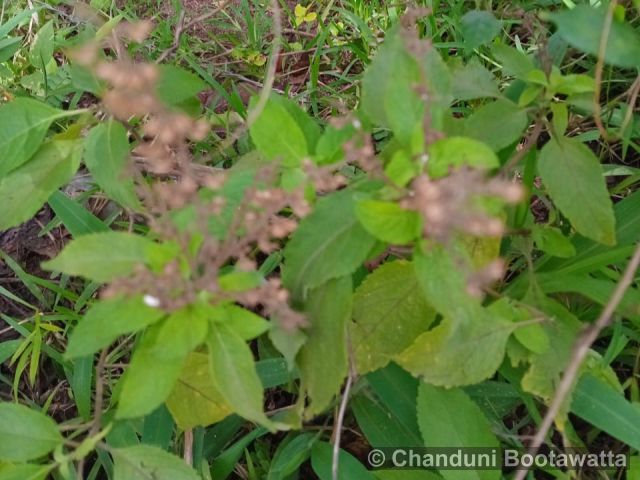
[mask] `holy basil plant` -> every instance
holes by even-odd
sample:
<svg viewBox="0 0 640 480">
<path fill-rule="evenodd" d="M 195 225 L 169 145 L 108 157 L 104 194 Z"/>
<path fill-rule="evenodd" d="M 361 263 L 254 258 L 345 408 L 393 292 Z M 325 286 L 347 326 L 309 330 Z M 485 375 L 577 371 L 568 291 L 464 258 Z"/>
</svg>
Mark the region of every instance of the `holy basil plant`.
<svg viewBox="0 0 640 480">
<path fill-rule="evenodd" d="M 550 402 L 589 314 L 583 319 L 566 299 L 575 294 L 590 305 L 605 306 L 618 276 L 610 266 L 623 264 L 640 234 L 637 191 L 613 205 L 601 162 L 584 136 L 575 136 L 569 126 L 597 87 L 592 75 L 563 71 L 560 62 L 547 64 L 499 39 L 504 24 L 486 10 L 464 14 L 458 27 L 463 48 L 455 59 L 424 39 L 404 20 L 390 29 L 362 75 L 356 110 L 321 123 L 296 100 L 280 94 L 256 95 L 248 104 L 248 131 L 240 135 L 243 151 L 229 162 L 227 149 L 215 167 L 194 162 L 189 147 L 206 137 L 207 120 L 193 118 L 196 95 L 206 86 L 198 76 L 178 67 L 135 66 L 101 59 L 94 67 L 108 118 L 96 119 L 86 110 L 64 111 L 35 99 L 17 98 L 0 107 L 0 231 L 24 223 L 47 203 L 72 238 L 42 268 L 66 282 L 84 278 L 75 309 L 62 306 L 74 316 L 61 362 L 69 376 L 72 392 L 83 400 L 85 420 L 95 419 L 86 437 L 65 437 L 51 417 L 20 405 L 0 403 L 0 466 L 0 478 L 44 478 L 53 468 L 67 469 L 96 449 L 100 458 L 108 453 L 111 479 L 200 478 L 195 470 L 165 450 L 175 427 L 204 449 L 218 437 L 233 439 L 245 421 L 259 425 L 212 464 L 213 478 L 226 478 L 249 443 L 271 431 L 295 430 L 339 408 L 344 385 L 357 384 L 351 403 L 355 421 L 371 446 L 498 447 L 503 440 L 492 426 L 524 398 L 528 406 Z M 570 411 L 638 449 L 640 434 L 618 423 L 597 422 L 609 407 L 588 401 L 598 392 L 637 419 L 607 358 L 593 348 L 554 423 L 561 433 L 574 437 Z M 311 455 L 311 466 L 321 479 L 331 478 L 332 448 L 310 432 L 289 435 L 276 451 L 268 478 L 289 478 Z M 599 54 L 595 33 L 605 18 L 602 9 L 579 6 L 549 15 L 563 41 L 591 55 Z M 97 218 L 60 189 L 70 183 L 80 168 L 125 217 Z M 625 22 L 615 18 L 603 62 L 618 67 L 638 67 L 637 33 Z M 617 307 L 616 315 L 637 321 L 640 292 L 631 287 Z M 81 368 L 90 371 L 96 357 L 96 412 L 77 380 Z M 351 478 L 374 478 L 344 450 L 337 459 Z M 150 111 L 125 101 L 137 96 L 149 102 Z M 286 405 L 272 408 L 276 386 Z M 485 471 L 476 478 L 499 479 L 500 471 Z M 123 70 L 139 83 L 122 84 Z M 441 471 L 442 478 L 462 478 L 453 471 Z M 534 216 L 531 203 L 544 206 Z M 50 454 L 56 463 L 40 462 Z"/>
</svg>

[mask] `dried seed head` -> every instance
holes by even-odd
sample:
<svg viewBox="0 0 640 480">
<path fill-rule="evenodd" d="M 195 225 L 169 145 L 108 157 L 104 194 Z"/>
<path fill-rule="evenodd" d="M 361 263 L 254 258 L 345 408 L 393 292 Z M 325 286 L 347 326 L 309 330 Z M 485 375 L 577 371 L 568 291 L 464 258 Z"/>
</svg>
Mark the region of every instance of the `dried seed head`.
<svg viewBox="0 0 640 480">
<path fill-rule="evenodd" d="M 481 269 L 471 274 L 467 280 L 467 292 L 471 295 L 478 297 L 482 296 L 485 289 L 502 278 L 506 269 L 506 267 L 503 259 L 499 258 L 492 261 Z"/>
<path fill-rule="evenodd" d="M 504 232 L 504 226 L 501 220 L 488 216 L 477 204 L 477 199 L 488 196 L 498 197 L 508 202 L 518 201 L 522 196 L 521 186 L 496 178 L 487 180 L 481 171 L 463 168 L 452 172 L 446 178 L 432 179 L 425 174 L 416 177 L 412 183 L 410 192 L 400 203 L 403 208 L 416 210 L 424 217 L 424 235 L 440 241 L 446 241 L 456 232 L 463 232 L 478 236 L 501 236 Z"/>
<path fill-rule="evenodd" d="M 141 43 L 149 36 L 154 27 L 152 20 L 142 20 L 137 22 L 124 22 L 119 25 L 116 30 L 119 35 L 134 42 Z"/>
</svg>

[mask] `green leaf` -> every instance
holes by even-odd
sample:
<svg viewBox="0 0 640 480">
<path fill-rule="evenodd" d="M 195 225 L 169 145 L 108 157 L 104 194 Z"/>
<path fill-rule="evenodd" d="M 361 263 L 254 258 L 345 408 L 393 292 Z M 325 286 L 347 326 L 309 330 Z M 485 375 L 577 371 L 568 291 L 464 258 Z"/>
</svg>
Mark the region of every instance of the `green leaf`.
<svg viewBox="0 0 640 480">
<path fill-rule="evenodd" d="M 415 128 L 420 122 L 424 114 L 425 107 L 414 87 L 420 83 L 420 68 L 414 58 L 408 53 L 398 29 L 396 28 L 386 33 L 385 41 L 364 74 L 362 81 L 361 107 L 370 120 L 381 126 L 391 128 L 400 141 L 408 144 Z"/>
<path fill-rule="evenodd" d="M 163 449 L 168 449 L 174 436 L 175 422 L 168 409 L 163 405 L 154 410 L 153 412 L 144 418 L 140 443 L 153 445 Z"/>
<path fill-rule="evenodd" d="M 0 107 L 0 178 L 29 160 L 41 145 L 52 122 L 58 119 L 75 114 L 75 112 L 62 111 L 33 99 L 20 97 Z M 55 142 L 57 146 L 61 142 Z"/>
<path fill-rule="evenodd" d="M 465 251 L 460 248 L 456 251 L 451 251 L 443 246 L 431 243 L 415 253 L 413 263 L 416 275 L 426 301 L 440 313 L 457 324 L 468 323 L 475 321 L 483 315 L 480 303 L 480 299 L 472 296 L 467 291 L 467 271 L 459 266 L 465 261 L 470 265 Z"/>
<path fill-rule="evenodd" d="M 368 374 L 366 378 L 377 398 L 393 417 L 399 428 L 406 432 L 406 440 L 402 445 L 421 445 L 422 443 L 417 421 L 416 402 L 419 382 L 406 371 L 394 363 L 390 363 L 387 367 Z"/>
<path fill-rule="evenodd" d="M 50 20 L 39 29 L 33 42 L 29 56 L 30 63 L 37 69 L 42 69 L 53 59 L 54 45 L 54 35 L 53 20 Z"/>
<path fill-rule="evenodd" d="M 492 150 L 486 144 L 470 138 L 453 136 L 439 140 L 430 145 L 429 150 L 429 159 L 427 165 L 427 170 L 430 176 L 437 178 L 445 176 L 449 173 L 450 169 L 454 169 L 466 166 L 474 168 L 491 169 L 499 167 L 499 160 Z"/>
<path fill-rule="evenodd" d="M 568 126 L 569 118 L 567 106 L 565 103 L 552 103 L 550 106 L 553 115 L 552 122 L 552 127 L 554 132 L 554 136 L 559 137 L 563 136 Z"/>
<path fill-rule="evenodd" d="M 354 137 L 356 130 L 354 126 L 350 124 L 342 128 L 339 128 L 329 125 L 322 134 L 318 141 L 316 149 L 316 154 L 318 163 L 323 164 L 329 164 L 334 163 L 344 158 L 344 150 L 343 145 L 349 140 Z"/>
<path fill-rule="evenodd" d="M 302 110 L 298 104 L 286 96 L 280 95 L 272 95 L 269 101 L 271 101 L 285 109 L 296 122 L 298 126 L 302 131 L 306 140 L 307 148 L 310 154 L 314 153 L 322 133 L 321 129 L 315 119 Z"/>
<path fill-rule="evenodd" d="M 492 73 L 483 66 L 476 59 L 468 64 L 457 68 L 452 69 L 451 75 L 452 77 L 452 94 L 455 99 L 461 101 L 487 97 L 500 98 L 501 94 L 496 80 Z"/>
<path fill-rule="evenodd" d="M 23 462 L 43 456 L 47 454 L 63 443 L 63 439 L 59 432 L 56 424 L 53 420 L 42 413 L 19 404 L 4 402 L 0 404 L 0 436 L 3 440 L 0 444 L 0 460 L 12 462 Z"/>
<path fill-rule="evenodd" d="M 443 478 L 434 472 L 423 470 L 410 470 L 397 469 L 393 470 L 376 470 L 374 474 L 376 479 L 381 480 L 439 480 Z"/>
<path fill-rule="evenodd" d="M 469 48 L 474 49 L 489 42 L 500 33 L 502 22 L 496 18 L 491 12 L 480 10 L 473 10 L 466 13 L 462 16 L 460 24 L 461 32 L 466 44 Z"/>
<path fill-rule="evenodd" d="M 615 219 L 604 176 L 598 159 L 587 146 L 573 139 L 553 137 L 541 150 L 538 161 L 538 171 L 553 201 L 564 215 L 570 220 L 573 227 L 582 235 L 607 245 L 616 244 Z"/>
<path fill-rule="evenodd" d="M 494 151 L 498 151 L 514 143 L 521 137 L 522 133 L 528 124 L 528 119 L 525 110 L 520 108 L 515 104 L 506 100 L 499 100 L 485 105 L 477 109 L 465 122 L 465 135 L 483 142 L 490 146 Z"/>
<path fill-rule="evenodd" d="M 578 5 L 574 8 L 551 13 L 547 15 L 557 26 L 560 34 L 569 44 L 589 54 L 598 55 L 600 48 L 601 37 L 604 27 L 607 8 L 594 8 L 587 5 Z M 611 25 L 604 57 L 606 62 L 615 66 L 632 68 L 640 66 L 640 37 L 629 24 L 614 18 Z"/>
<path fill-rule="evenodd" d="M 305 310 L 310 326 L 307 332 L 309 337 L 307 343 L 301 348 L 298 358 L 302 381 L 302 387 L 310 400 L 305 415 L 310 418 L 326 409 L 339 391 L 348 370 L 347 340 L 346 336 L 347 322 L 351 315 L 352 303 L 352 284 L 350 276 L 328 281 L 328 282 L 310 292 Z"/>
<path fill-rule="evenodd" d="M 77 89 L 84 92 L 89 92 L 101 98 L 104 93 L 105 87 L 104 81 L 100 80 L 90 68 L 77 64 L 68 64 L 67 67 L 69 72 L 72 85 Z"/>
<path fill-rule="evenodd" d="M 640 458 L 637 454 L 632 456 L 628 457 L 628 462 L 629 462 L 626 473 L 626 480 L 640 480 Z"/>
<path fill-rule="evenodd" d="M 110 231 L 108 226 L 90 212 L 84 207 L 61 191 L 55 191 L 48 199 L 49 205 L 70 233 L 75 237 L 87 234 Z"/>
<path fill-rule="evenodd" d="M 160 320 L 166 314 L 161 310 L 146 306 L 139 295 L 134 297 L 119 297 L 103 300 L 94 304 L 85 314 L 71 334 L 65 355 L 68 358 L 75 358 L 92 354 L 114 342 L 119 336 L 134 333 Z"/>
<path fill-rule="evenodd" d="M 380 240 L 397 245 L 401 245 L 409 243 L 416 239 L 420 235 L 421 227 L 421 218 L 416 211 L 404 209 L 394 202 L 390 202 L 366 199 L 359 201 L 356 205 L 356 215 L 361 223 L 367 231 Z"/>
<path fill-rule="evenodd" d="M 233 408 L 235 412 L 247 419 L 268 426 L 273 425 L 263 412 L 263 389 L 255 368 L 254 358 L 250 348 L 243 339 L 227 326 L 223 324 L 218 324 L 211 328 L 208 340 L 210 367 L 213 379 L 225 401 Z"/>
<path fill-rule="evenodd" d="M 25 464 L 7 464 L 3 465 L 0 465 L 0 480 L 44 480 L 49 474 L 53 467 L 49 465 Z"/>
<path fill-rule="evenodd" d="M 514 324 L 479 309 L 482 314 L 478 316 L 469 324 L 459 325 L 447 318 L 435 328 L 419 336 L 412 345 L 393 359 L 400 365 L 414 375 L 422 378 L 426 382 L 443 387 L 462 386 L 478 383 L 493 375 L 503 360 L 507 341 L 514 329 Z"/>
<path fill-rule="evenodd" d="M 467 448 L 471 447 L 498 448 L 500 444 L 491 429 L 491 425 L 479 407 L 460 389 L 445 389 L 429 385 L 423 382 L 419 387 L 417 402 L 418 422 L 423 438 L 426 447 L 448 447 Z M 488 480 L 502 478 L 499 470 L 441 470 L 441 475 L 448 480 L 464 480 L 469 479 Z"/>
<path fill-rule="evenodd" d="M 91 129 L 85 140 L 84 161 L 98 185 L 103 189 L 108 196 L 124 206 L 136 210 L 140 210 L 140 203 L 136 195 L 133 179 L 125 176 L 129 153 L 129 145 L 126 129 L 119 123 L 113 120 L 109 120 L 100 124 Z"/>
<path fill-rule="evenodd" d="M 289 370 L 293 370 L 295 366 L 295 359 L 300 349 L 307 340 L 307 336 L 302 329 L 297 329 L 292 331 L 285 329 L 275 322 L 268 335 L 270 340 L 275 348 L 283 355 Z"/>
<path fill-rule="evenodd" d="M 0 364 L 4 363 L 6 360 L 10 359 L 20 346 L 23 343 L 21 339 L 10 340 L 4 341 L 0 343 Z"/>
<path fill-rule="evenodd" d="M 573 401 L 571 405 L 571 411 L 578 416 L 634 449 L 640 449 L 640 409 L 635 405 L 631 403 L 621 394 L 601 380 L 589 374 L 584 374 L 575 388 Z"/>
<path fill-rule="evenodd" d="M 320 285 L 330 279 L 350 274 L 358 268 L 366 259 L 376 240 L 360 224 L 355 213 L 355 205 L 352 192 L 346 190 L 332 194 L 319 202 L 312 213 L 303 219 L 284 250 L 285 262 L 283 273 L 283 283 L 292 293 L 296 300 L 304 297 L 306 290 Z"/>
<path fill-rule="evenodd" d="M 521 344 L 534 353 L 541 354 L 548 350 L 550 343 L 547 333 L 540 324 L 533 324 L 522 327 L 515 328 L 514 336 Z"/>
<path fill-rule="evenodd" d="M 355 292 L 353 302 L 353 320 L 350 325 L 350 339 L 358 373 L 363 374 L 385 366 L 393 356 L 408 348 L 416 337 L 427 330 L 435 318 L 435 312 L 425 300 L 411 263 L 404 261 L 393 261 L 381 266 L 368 276 Z"/>
<path fill-rule="evenodd" d="M 255 174 L 254 169 L 240 170 L 229 169 L 227 174 L 228 176 L 222 187 L 216 194 L 223 198 L 225 207 L 220 215 L 211 215 L 208 222 L 208 228 L 210 233 L 219 239 L 224 239 L 228 235 L 231 224 L 248 188 L 256 183 Z M 190 209 L 193 216 L 187 218 L 183 229 L 193 228 L 193 224 L 197 223 L 194 209 Z"/>
<path fill-rule="evenodd" d="M 8 60 L 20 49 L 22 42 L 23 38 L 21 35 L 16 37 L 8 37 L 0 40 L 0 63 L 6 62 Z"/>
<path fill-rule="evenodd" d="M 158 67 L 159 69 L 159 77 L 156 86 L 156 92 L 160 100 L 168 106 L 179 106 L 195 97 L 196 94 L 207 88 L 207 84 L 196 75 L 182 68 L 172 65 L 162 65 Z"/>
<path fill-rule="evenodd" d="M 142 236 L 124 232 L 106 232 L 84 235 L 71 241 L 55 259 L 43 263 L 42 267 L 48 270 L 58 271 L 66 274 L 82 276 L 98 282 L 107 282 L 117 277 L 125 276 L 132 273 L 137 265 L 144 263 L 146 250 L 154 243 Z"/>
<path fill-rule="evenodd" d="M 318 438 L 317 434 L 309 433 L 298 434 L 292 439 L 279 445 L 273 456 L 267 477 L 267 480 L 284 480 L 297 471 L 302 463 L 306 461 L 310 454 L 312 447 Z"/>
<path fill-rule="evenodd" d="M 188 355 L 177 382 L 166 402 L 167 406 L 180 429 L 186 430 L 199 426 L 207 426 L 220 421 L 232 413 L 233 409 L 223 398 L 212 378 L 209 365 L 209 359 L 207 354 L 193 352 Z"/>
<path fill-rule="evenodd" d="M 156 342 L 163 350 L 164 356 L 168 359 L 175 357 L 179 361 L 186 357 L 186 355 L 205 342 L 209 328 L 209 324 L 206 310 L 193 305 L 188 305 L 171 313 L 159 326 L 159 330 Z"/>
<path fill-rule="evenodd" d="M 304 158 L 310 156 L 313 145 L 309 145 L 308 137 L 314 136 L 307 122 L 301 125 L 298 121 L 300 117 L 306 118 L 304 112 L 292 115 L 292 109 L 298 109 L 297 105 L 289 106 L 290 100 L 273 95 L 267 102 L 259 116 L 250 128 L 251 139 L 261 153 L 270 160 L 280 159 L 285 167 L 299 167 Z M 257 100 L 255 96 L 249 108 L 254 108 Z"/>
<path fill-rule="evenodd" d="M 267 331 L 271 326 L 270 322 L 250 311 L 235 305 L 230 304 L 228 305 L 219 305 L 212 308 L 209 312 L 211 320 L 225 324 L 235 333 L 245 340 L 250 340 L 259 336 Z"/>
<path fill-rule="evenodd" d="M 420 173 L 419 167 L 415 164 L 406 150 L 402 149 L 396 152 L 386 166 L 384 171 L 386 176 L 398 186 L 403 187 L 411 180 Z"/>
<path fill-rule="evenodd" d="M 277 357 L 273 358 L 270 358 L 256 362 L 256 370 L 259 377 L 264 388 L 270 388 L 288 383 L 297 377 L 297 373 L 294 373 L 289 370 L 286 360 L 282 358 Z"/>
<path fill-rule="evenodd" d="M 534 225 L 532 229 L 532 237 L 539 249 L 550 255 L 551 255 L 563 258 L 568 258 L 576 255 L 576 250 L 570 239 L 563 235 L 562 231 L 553 227 Z"/>
<path fill-rule="evenodd" d="M 84 357 L 76 359 L 73 363 L 73 372 L 69 379 L 69 382 L 73 393 L 73 397 L 79 414 L 84 421 L 90 421 L 91 417 L 93 366 L 93 356 L 89 355 Z"/>
<path fill-rule="evenodd" d="M 320 480 L 333 480 L 332 471 L 333 445 L 318 440 L 314 445 L 311 452 L 311 464 L 314 471 Z M 339 462 L 339 468 L 337 480 L 375 480 L 373 474 L 366 469 L 359 461 L 346 451 L 340 449 L 338 458 Z"/>
<path fill-rule="evenodd" d="M 640 206 L 640 190 L 629 195 L 614 205 L 614 212 L 616 220 L 616 230 L 617 246 L 613 248 L 594 241 L 579 235 L 573 236 L 572 241 L 576 250 L 576 255 L 570 258 L 561 258 L 544 255 L 536 263 L 536 280 L 542 287 L 549 283 L 552 289 L 546 293 L 566 291 L 574 291 L 584 294 L 588 293 L 591 298 L 603 298 L 602 305 L 607 303 L 613 290 L 609 291 L 601 286 L 611 285 L 611 282 L 583 275 L 613 264 L 621 264 L 627 261 L 633 250 L 635 243 L 640 236 L 640 215 L 636 214 Z M 522 275 L 512 281 L 509 288 L 510 295 L 515 297 L 524 296 L 530 275 Z M 622 304 L 623 311 L 631 309 L 625 304 L 624 298 Z M 628 290 L 626 298 L 632 290 Z"/>
<path fill-rule="evenodd" d="M 190 467 L 179 458 L 157 447 L 146 445 L 138 445 L 125 448 L 113 449 L 111 453 L 114 459 L 114 480 L 200 480 L 200 476 Z"/>
<path fill-rule="evenodd" d="M 179 377 L 188 351 L 181 356 L 172 344 L 161 344 L 157 341 L 162 328 L 162 324 L 149 328 L 145 333 L 140 343 L 134 352 L 131 362 L 120 381 L 121 387 L 116 415 L 118 419 L 139 417 L 149 414 L 164 402 L 172 391 Z"/>
<path fill-rule="evenodd" d="M 240 292 L 250 290 L 256 288 L 264 283 L 264 278 L 258 271 L 245 271 L 237 270 L 221 275 L 218 279 L 218 285 L 222 290 L 230 292 Z"/>
<path fill-rule="evenodd" d="M 378 400 L 362 394 L 359 394 L 350 400 L 350 405 L 356 418 L 359 427 L 365 436 L 370 445 L 376 448 L 384 447 L 409 446 L 421 446 L 422 441 L 419 435 L 416 436 L 413 431 L 406 429 L 403 423 L 384 405 Z"/>
<path fill-rule="evenodd" d="M 399 28 L 396 27 L 387 32 L 384 43 L 367 69 L 362 80 L 361 108 L 366 116 L 377 125 L 390 128 L 398 140 L 405 145 L 410 144 L 413 136 L 420 129 L 425 112 L 425 104 L 416 90 L 416 85 L 424 85 L 429 93 L 432 121 L 435 126 L 439 127 L 440 116 L 451 101 L 448 70 L 436 50 L 432 48 L 427 50 L 424 57 L 416 59 L 408 51 Z"/>
<path fill-rule="evenodd" d="M 561 305 L 549 299 L 545 299 L 537 302 L 537 306 L 550 317 L 550 321 L 543 323 L 542 326 L 549 340 L 549 347 L 541 353 L 530 356 L 530 367 L 523 377 L 521 383 L 524 390 L 540 397 L 549 402 L 554 394 L 555 389 L 571 355 L 575 340 L 581 328 L 581 324 L 578 319 Z"/>
<path fill-rule="evenodd" d="M 256 428 L 249 432 L 234 443 L 215 459 L 211 466 L 210 472 L 213 479 L 220 480 L 225 480 L 233 471 L 248 446 L 256 439 L 266 434 L 267 430 L 263 428 Z M 235 431 L 239 430 L 242 425 L 235 426 L 235 430 L 227 441 L 230 441 L 235 435 Z"/>
<path fill-rule="evenodd" d="M 535 65 L 529 56 L 513 47 L 502 44 L 497 44 L 492 46 L 492 53 L 501 64 L 504 72 L 508 75 L 512 75 L 523 80 L 531 71 L 535 69 Z"/>
<path fill-rule="evenodd" d="M 0 172 L 0 198 L 2 198 L 2 216 L 0 216 L 0 230 L 5 230 L 29 220 L 32 216 L 36 214 L 52 193 L 71 179 L 77 170 L 80 162 L 80 141 L 52 141 L 42 146 L 29 162 L 15 169 L 9 174 L 3 177 Z M 5 159 L 17 158 L 18 154 L 9 152 L 5 147 L 11 145 L 11 141 L 4 143 L 0 137 L 0 159 Z M 12 129 L 1 127 L 0 136 Z M 12 120 L 12 126 L 20 122 Z"/>
</svg>

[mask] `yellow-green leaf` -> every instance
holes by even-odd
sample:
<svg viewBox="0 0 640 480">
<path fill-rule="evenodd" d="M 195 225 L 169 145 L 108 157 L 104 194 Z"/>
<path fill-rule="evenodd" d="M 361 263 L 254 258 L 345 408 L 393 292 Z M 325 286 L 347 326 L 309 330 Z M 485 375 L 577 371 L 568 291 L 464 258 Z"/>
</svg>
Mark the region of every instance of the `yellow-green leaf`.
<svg viewBox="0 0 640 480">
<path fill-rule="evenodd" d="M 503 360 L 507 341 L 514 329 L 514 324 L 486 312 L 474 318 L 472 323 L 459 325 L 448 319 L 443 320 L 441 324 L 416 338 L 415 342 L 403 352 L 395 357 L 396 362 L 415 376 L 422 378 L 425 382 L 444 387 L 461 386 L 478 383 L 493 375 Z"/>
<path fill-rule="evenodd" d="M 184 430 L 193 428 L 197 426 L 207 426 L 220 421 L 233 412 L 233 408 L 224 400 L 212 378 L 210 371 L 208 355 L 203 353 L 193 352 L 187 357 L 180 375 L 174 388 L 166 402 L 167 406 L 179 427 Z"/>
<path fill-rule="evenodd" d="M 403 245 L 411 242 L 420 236 L 421 228 L 421 218 L 417 212 L 401 208 L 397 203 L 369 199 L 359 201 L 356 205 L 356 214 L 360 223 L 364 226 L 367 231 L 380 240 L 397 245 Z"/>
<path fill-rule="evenodd" d="M 425 300 L 411 263 L 400 260 L 384 264 L 368 276 L 355 292 L 353 303 L 353 320 L 350 325 L 350 339 L 358 372 L 364 374 L 385 366 L 391 359 L 411 345 L 415 338 L 427 330 L 435 318 L 435 312 Z"/>
<path fill-rule="evenodd" d="M 429 159 L 427 165 L 427 170 L 430 176 L 437 178 L 445 176 L 449 173 L 450 169 L 456 169 L 464 166 L 488 170 L 500 166 L 499 161 L 493 150 L 484 143 L 471 138 L 461 137 L 449 137 L 437 141 L 429 147 Z"/>
</svg>

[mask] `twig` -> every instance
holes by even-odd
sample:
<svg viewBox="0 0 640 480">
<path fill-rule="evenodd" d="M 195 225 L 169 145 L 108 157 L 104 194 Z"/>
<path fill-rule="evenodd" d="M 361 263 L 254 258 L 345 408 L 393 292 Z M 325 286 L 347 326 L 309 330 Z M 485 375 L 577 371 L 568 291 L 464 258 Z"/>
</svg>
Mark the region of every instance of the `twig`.
<svg viewBox="0 0 640 480">
<path fill-rule="evenodd" d="M 108 352 L 108 348 L 104 348 L 101 352 L 96 367 L 96 382 L 94 406 L 94 415 L 93 424 L 88 435 L 95 435 L 101 429 L 101 422 L 104 399 L 104 368 Z"/>
<path fill-rule="evenodd" d="M 199 16 L 190 21 L 185 25 L 184 30 L 187 30 L 197 24 L 201 22 L 210 18 L 218 13 L 227 6 L 230 0 L 224 0 L 214 9 Z"/>
<path fill-rule="evenodd" d="M 620 135 L 623 136 L 626 129 L 633 117 L 633 113 L 636 101 L 640 92 L 640 75 L 636 77 L 629 91 L 628 104 L 626 113 L 622 123 L 620 127 Z"/>
<path fill-rule="evenodd" d="M 186 463 L 191 466 L 193 465 L 193 446 L 194 438 L 192 429 L 187 429 L 184 433 L 184 454 L 183 458 Z"/>
<path fill-rule="evenodd" d="M 295 29 L 288 28 L 283 30 L 283 33 L 298 34 L 296 35 L 304 36 L 310 38 L 316 38 L 317 34 L 296 29 Z M 297 52 L 291 52 L 294 53 L 299 53 Z"/>
<path fill-rule="evenodd" d="M 539 116 L 534 124 L 534 126 L 530 133 L 526 136 L 525 141 L 521 149 L 514 154 L 501 169 L 503 173 L 507 173 L 517 165 L 536 144 L 542 132 L 544 124 L 544 117 Z"/>
<path fill-rule="evenodd" d="M 332 458 L 332 480 L 338 480 L 339 458 L 340 445 L 344 419 L 348 402 L 353 379 L 352 373 L 350 372 L 347 379 L 344 390 L 335 425 L 334 426 L 334 440 Z"/>
<path fill-rule="evenodd" d="M 162 52 L 160 56 L 156 59 L 156 64 L 159 64 L 172 54 L 177 50 L 179 46 L 180 40 L 184 27 L 185 17 L 186 13 L 183 2 L 179 0 L 180 10 L 178 19 L 176 25 L 173 42 L 171 46 Z"/>
<path fill-rule="evenodd" d="M 224 72 L 220 75 L 227 77 L 235 78 L 253 86 L 260 88 L 264 88 L 264 84 L 257 81 L 249 78 L 245 76 L 231 72 Z M 271 90 L 284 95 L 286 92 L 280 89 L 273 88 Z"/>
<path fill-rule="evenodd" d="M 225 0 L 220 2 L 216 8 L 197 17 L 185 24 L 185 20 L 186 12 L 183 4 L 180 1 L 181 10 L 174 34 L 174 40 L 171 46 L 164 51 L 162 53 L 155 62 L 158 64 L 164 61 L 178 49 L 181 37 L 183 32 L 188 30 L 195 25 L 215 15 L 228 5 L 229 0 Z"/>
<path fill-rule="evenodd" d="M 615 140 L 607 131 L 602 122 L 600 101 L 602 78 L 604 64 L 604 60 L 613 18 L 614 11 L 617 4 L 617 0 L 612 0 L 609 5 L 606 15 L 600 40 L 598 55 L 595 71 L 595 85 L 593 101 L 594 119 L 596 125 L 603 139 L 608 142 Z"/>
<path fill-rule="evenodd" d="M 588 354 L 591 346 L 597 339 L 602 330 L 611 323 L 614 313 L 634 279 L 635 273 L 640 265 L 640 243 L 638 243 L 623 275 L 616 287 L 611 297 L 595 323 L 591 325 L 577 341 L 567 367 L 541 424 L 528 450 L 531 455 L 535 455 L 545 439 L 552 425 L 566 398 L 572 389 L 580 368 Z M 524 480 L 529 469 L 525 468 L 518 471 L 513 480 Z"/>
<path fill-rule="evenodd" d="M 351 389 L 353 381 L 357 374 L 354 363 L 350 340 L 347 338 L 349 369 L 348 377 L 346 382 L 334 427 L 332 437 L 333 441 L 332 460 L 332 480 L 338 480 L 340 446 L 344 420 L 349 399 Z"/>
</svg>

